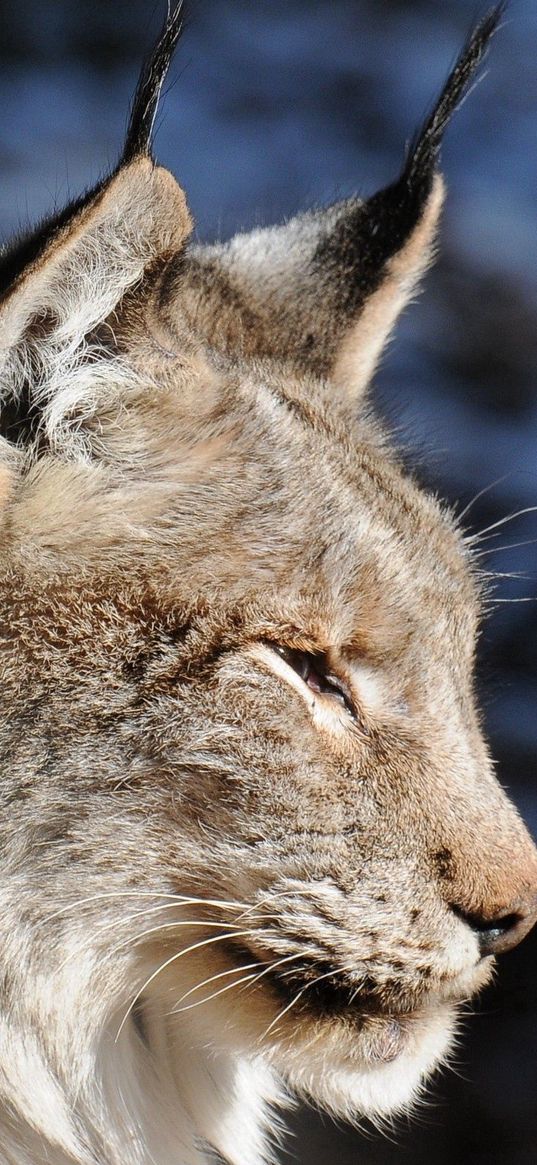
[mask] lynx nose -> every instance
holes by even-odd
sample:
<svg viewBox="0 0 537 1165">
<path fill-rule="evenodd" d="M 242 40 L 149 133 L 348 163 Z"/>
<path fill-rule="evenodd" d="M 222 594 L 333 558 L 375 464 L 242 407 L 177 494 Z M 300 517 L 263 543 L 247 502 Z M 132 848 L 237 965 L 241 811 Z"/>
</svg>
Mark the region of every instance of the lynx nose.
<svg viewBox="0 0 537 1165">
<path fill-rule="evenodd" d="M 521 942 L 537 921 L 537 894 L 533 894 L 525 899 L 521 899 L 510 905 L 505 912 L 490 918 L 481 917 L 476 914 L 467 912 L 457 907 L 453 908 L 456 914 L 470 926 L 478 939 L 481 956 L 501 954 L 513 948 Z"/>
</svg>

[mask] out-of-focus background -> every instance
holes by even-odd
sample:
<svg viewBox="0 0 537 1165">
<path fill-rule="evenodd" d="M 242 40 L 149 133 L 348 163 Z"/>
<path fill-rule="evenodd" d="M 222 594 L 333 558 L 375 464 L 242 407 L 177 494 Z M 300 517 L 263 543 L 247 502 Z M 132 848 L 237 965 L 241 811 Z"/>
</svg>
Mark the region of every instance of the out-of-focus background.
<svg viewBox="0 0 537 1165">
<path fill-rule="evenodd" d="M 357 192 L 369 193 L 396 175 L 406 143 L 439 87 L 481 6 L 476 0 L 189 0 L 188 26 L 158 118 L 157 154 L 185 186 L 203 241 L 285 217 L 298 210 Z M 421 478 L 462 508 L 476 495 L 466 519 L 470 531 L 482 530 L 537 502 L 537 5 L 534 0 L 512 0 L 483 77 L 449 129 L 442 158 L 449 191 L 438 264 L 427 278 L 424 297 L 407 312 L 376 380 L 378 404 L 419 459 Z M 0 235 L 4 239 L 93 182 L 117 157 L 138 69 L 163 16 L 164 0 L 0 0 Z M 300 1165 L 366 1165 L 534 1165 L 537 1160 L 537 941 L 535 937 L 501 961 L 499 981 L 478 1004 L 458 1053 L 456 1069 L 437 1080 L 428 1105 L 410 1125 L 399 1121 L 392 1140 L 339 1128 L 312 1112 L 299 1114 L 288 1158 Z M 498 603 L 482 634 L 479 671 L 487 727 L 502 779 L 537 834 L 537 546 L 537 514 L 527 513 L 491 530 L 489 569 L 503 573 L 494 584 Z"/>
</svg>

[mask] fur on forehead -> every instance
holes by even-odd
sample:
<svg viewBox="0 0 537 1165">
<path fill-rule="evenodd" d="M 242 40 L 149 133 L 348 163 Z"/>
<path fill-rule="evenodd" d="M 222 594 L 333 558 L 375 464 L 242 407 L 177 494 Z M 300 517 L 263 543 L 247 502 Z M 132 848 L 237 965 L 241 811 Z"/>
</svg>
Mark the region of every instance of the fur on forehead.
<svg viewBox="0 0 537 1165">
<path fill-rule="evenodd" d="M 395 455 L 383 445 L 377 425 L 360 418 L 353 429 L 323 412 L 325 384 L 277 375 L 270 364 L 257 363 L 237 376 L 215 376 L 210 386 L 200 373 L 204 404 L 192 410 L 186 387 L 180 408 L 175 388 L 148 396 L 141 389 L 138 406 L 109 421 L 105 434 L 108 456 L 82 460 L 42 454 L 25 473 L 6 507 L 0 546 L 14 570 L 72 579 L 96 574 L 114 591 L 127 583 L 144 591 L 147 579 L 161 611 L 202 594 L 218 604 L 249 601 L 262 592 L 267 611 L 271 590 L 279 594 L 280 616 L 285 603 L 299 602 L 294 626 L 310 627 L 312 642 L 332 641 L 351 642 L 359 615 L 363 634 L 369 626 L 376 652 L 386 640 L 393 647 L 405 632 L 405 610 L 411 620 L 422 593 L 433 591 L 444 608 L 472 612 L 475 591 L 451 516 L 402 472 Z"/>
<path fill-rule="evenodd" d="M 50 554 L 61 553 L 76 539 L 81 556 L 90 544 L 124 555 L 126 543 L 147 544 L 158 527 L 161 541 L 183 526 L 208 525 L 207 510 L 213 508 L 215 531 L 225 515 L 225 500 L 243 478 L 248 496 L 282 503 L 273 511 L 268 539 L 274 538 L 274 517 L 282 521 L 286 490 L 296 510 L 311 497 L 311 482 L 297 483 L 295 459 L 302 457 L 300 444 L 285 441 L 296 420 L 342 453 L 345 427 L 354 426 L 353 447 L 379 442 L 375 429 L 361 419 L 364 393 L 393 324 L 430 260 L 443 194 L 437 163 L 442 134 L 481 60 L 501 13 L 501 5 L 482 21 L 468 41 L 433 110 L 416 137 L 397 180 L 365 202 L 355 198 L 293 219 L 284 226 L 237 237 L 224 246 L 188 247 L 191 221 L 183 192 L 173 177 L 151 160 L 151 133 L 160 87 L 181 29 L 181 5 L 174 9 L 143 72 L 135 98 L 122 159 L 112 176 L 4 254 L 0 267 L 0 462 L 2 469 L 3 538 L 29 542 Z M 270 457 L 259 450 L 271 416 Z M 305 458 L 302 471 L 316 477 L 315 459 Z"/>
</svg>

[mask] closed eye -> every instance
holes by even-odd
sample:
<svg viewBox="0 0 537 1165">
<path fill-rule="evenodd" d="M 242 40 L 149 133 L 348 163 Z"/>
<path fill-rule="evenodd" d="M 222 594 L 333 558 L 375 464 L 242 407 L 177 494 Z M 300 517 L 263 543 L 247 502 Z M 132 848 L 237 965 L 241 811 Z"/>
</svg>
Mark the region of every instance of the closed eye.
<svg viewBox="0 0 537 1165">
<path fill-rule="evenodd" d="M 280 645 L 272 642 L 267 642 L 267 646 L 277 653 L 313 692 L 339 702 L 354 719 L 358 719 L 356 710 L 349 688 L 342 678 L 334 674 L 325 653 L 313 653 Z"/>
</svg>

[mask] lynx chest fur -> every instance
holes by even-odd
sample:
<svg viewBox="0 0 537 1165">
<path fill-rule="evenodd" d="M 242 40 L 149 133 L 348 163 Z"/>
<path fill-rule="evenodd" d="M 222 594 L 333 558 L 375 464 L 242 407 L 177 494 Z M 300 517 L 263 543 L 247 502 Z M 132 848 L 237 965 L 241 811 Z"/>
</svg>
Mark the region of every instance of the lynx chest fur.
<svg viewBox="0 0 537 1165">
<path fill-rule="evenodd" d="M 191 243 L 191 219 L 181 187 L 151 157 L 151 134 L 159 93 L 181 26 L 181 7 L 172 12 L 138 85 L 121 162 L 108 178 L 0 256 L 0 635 L 2 804 L 0 862 L 0 1165 L 202 1165 L 217 1156 L 230 1165 L 263 1165 L 273 1153 L 275 1110 L 302 1094 L 339 1116 L 381 1118 L 405 1109 L 449 1052 L 460 1005 L 489 980 L 494 956 L 521 941 L 537 915 L 537 857 L 532 841 L 494 776 L 473 693 L 473 654 L 481 607 L 481 579 L 454 515 L 408 476 L 367 398 L 368 385 L 392 327 L 430 261 L 443 197 L 438 158 L 443 131 L 482 58 L 501 11 L 486 16 L 472 35 L 393 183 L 365 202 L 354 198 L 209 248 Z"/>
</svg>

